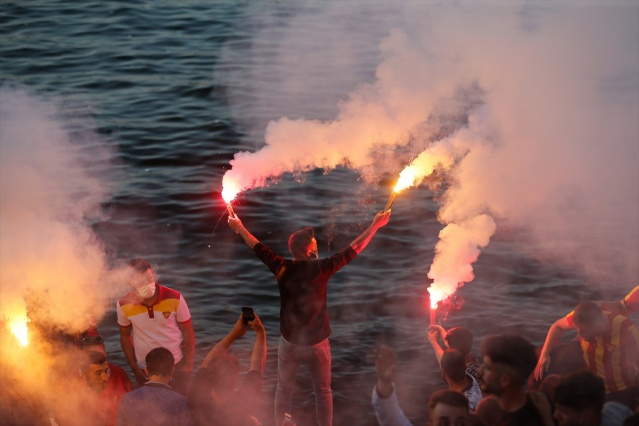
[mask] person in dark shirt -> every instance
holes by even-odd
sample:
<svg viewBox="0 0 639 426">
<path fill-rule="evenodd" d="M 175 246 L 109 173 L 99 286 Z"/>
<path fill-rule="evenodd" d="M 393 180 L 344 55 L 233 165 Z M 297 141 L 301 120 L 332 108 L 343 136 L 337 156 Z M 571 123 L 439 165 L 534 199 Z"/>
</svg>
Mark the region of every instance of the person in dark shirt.
<svg viewBox="0 0 639 426">
<path fill-rule="evenodd" d="M 328 426 L 332 425 L 333 409 L 331 382 L 331 358 L 329 338 L 331 332 L 327 309 L 327 292 L 328 280 L 344 266 L 354 259 L 368 244 L 379 229 L 388 223 L 391 214 L 389 210 L 377 214 L 369 227 L 348 246 L 328 258 L 318 259 L 317 242 L 312 228 L 305 228 L 292 234 L 287 242 L 294 260 L 286 259 L 258 241 L 244 226 L 237 216 L 229 216 L 228 221 L 230 227 L 238 233 L 263 263 L 267 265 L 276 278 L 280 294 L 280 331 L 281 335 L 278 353 L 278 382 L 275 399 L 275 424 L 279 426 L 283 422 L 285 413 L 290 413 L 292 393 L 294 389 L 297 371 L 301 362 L 306 362 L 310 370 L 316 399 L 316 418 L 319 426 Z"/>
<path fill-rule="evenodd" d="M 138 426 L 143 425 L 166 426 L 190 426 L 190 413 L 187 398 L 183 395 L 173 390 L 169 384 L 171 377 L 175 370 L 174 356 L 169 349 L 159 347 L 149 351 L 145 358 L 146 367 L 145 369 L 149 379 L 144 385 L 124 395 L 119 406 L 116 426 Z"/>
<path fill-rule="evenodd" d="M 527 392 L 526 388 L 528 378 L 535 368 L 537 358 L 534 347 L 530 342 L 521 336 L 511 335 L 493 335 L 485 338 L 481 344 L 481 350 L 483 357 L 483 363 L 480 368 L 483 381 L 481 386 L 484 394 L 493 394 L 480 401 L 475 413 L 486 425 L 509 426 L 550 426 L 554 424 L 550 410 L 550 404 L 543 393 L 536 391 Z"/>
<path fill-rule="evenodd" d="M 267 353 L 266 333 L 259 317 L 254 312 L 254 319 L 249 321 L 245 322 L 242 313 L 229 334 L 211 349 L 204 360 L 191 385 L 189 396 L 189 403 L 192 415 L 192 422 L 194 426 L 248 426 L 259 425 L 261 402 L 262 382 Z M 239 370 L 239 362 L 237 358 L 228 354 L 228 350 L 237 339 L 245 334 L 249 328 L 253 328 L 256 334 L 249 370 L 240 388 L 235 392 L 235 387 Z"/>
</svg>

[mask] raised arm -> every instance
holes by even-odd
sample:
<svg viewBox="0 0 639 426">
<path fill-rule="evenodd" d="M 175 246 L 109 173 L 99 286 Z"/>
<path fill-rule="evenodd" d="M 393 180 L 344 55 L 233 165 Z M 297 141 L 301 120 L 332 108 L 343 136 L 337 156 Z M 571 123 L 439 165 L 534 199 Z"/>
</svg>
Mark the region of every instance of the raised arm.
<svg viewBox="0 0 639 426">
<path fill-rule="evenodd" d="M 379 349 L 374 352 L 377 377 L 376 389 L 378 394 L 381 398 L 387 398 L 393 393 L 393 383 L 396 367 L 396 357 L 395 352 L 392 348 L 382 344 Z"/>
<path fill-rule="evenodd" d="M 250 370 L 254 370 L 260 372 L 263 376 L 267 354 L 267 346 L 265 329 L 259 317 L 254 313 L 255 318 L 253 321 L 249 321 L 249 325 L 253 328 L 256 333 L 256 336 L 250 363 Z"/>
<path fill-rule="evenodd" d="M 546 338 L 536 367 L 533 374 L 535 379 L 540 380 L 543 378 L 545 372 L 548 368 L 550 364 L 550 352 L 556 347 L 565 331 L 573 327 L 569 323 L 567 317 L 562 317 L 556 321 L 550 328 Z"/>
<path fill-rule="evenodd" d="M 230 332 L 210 350 L 201 365 L 201 368 L 206 368 L 217 358 L 227 353 L 232 344 L 240 337 L 244 335 L 250 326 L 243 323 L 242 313 L 240 317 Z"/>
<path fill-rule="evenodd" d="M 383 212 L 383 211 L 376 214 L 370 226 L 359 236 L 349 245 L 359 254 L 367 246 L 379 228 L 385 226 L 389 221 L 391 213 L 391 210 L 387 210 L 389 211 Z"/>
<path fill-rule="evenodd" d="M 447 335 L 446 330 L 442 327 L 438 325 L 433 325 L 428 328 L 427 333 L 428 340 L 432 347 L 435 353 L 438 364 L 441 368 L 441 359 L 445 349 L 439 343 L 440 336 L 443 341 Z"/>
<path fill-rule="evenodd" d="M 252 250 L 256 244 L 260 241 L 250 233 L 243 225 L 241 221 L 237 215 L 233 216 L 228 215 L 228 223 L 231 228 L 242 237 L 245 242 Z"/>
</svg>

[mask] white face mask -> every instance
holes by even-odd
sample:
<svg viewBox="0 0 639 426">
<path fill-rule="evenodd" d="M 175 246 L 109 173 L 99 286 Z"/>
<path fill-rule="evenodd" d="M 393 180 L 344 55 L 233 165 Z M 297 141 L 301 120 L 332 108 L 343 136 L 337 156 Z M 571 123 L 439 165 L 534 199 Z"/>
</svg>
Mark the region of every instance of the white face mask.
<svg viewBox="0 0 639 426">
<path fill-rule="evenodd" d="M 136 290 L 139 296 L 144 299 L 148 299 L 152 297 L 155 293 L 156 286 L 154 281 L 153 283 L 147 285 L 142 287 L 136 288 Z"/>
<path fill-rule="evenodd" d="M 131 279 L 129 283 L 136 291 L 139 296 L 144 299 L 149 299 L 155 294 L 156 284 L 152 275 L 152 274 L 143 273 L 145 274 L 136 273 Z"/>
</svg>

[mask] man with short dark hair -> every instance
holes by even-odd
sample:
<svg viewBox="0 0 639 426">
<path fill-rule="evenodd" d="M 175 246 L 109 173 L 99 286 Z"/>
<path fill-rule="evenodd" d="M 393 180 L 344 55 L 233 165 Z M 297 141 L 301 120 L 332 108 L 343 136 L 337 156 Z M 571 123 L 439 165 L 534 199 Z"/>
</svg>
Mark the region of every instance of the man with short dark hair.
<svg viewBox="0 0 639 426">
<path fill-rule="evenodd" d="M 514 335 L 493 335 L 485 338 L 481 344 L 481 350 L 484 362 L 480 368 L 483 380 L 481 387 L 483 392 L 493 394 L 481 401 L 477 408 L 476 413 L 486 424 L 498 424 L 502 426 L 552 426 L 553 422 L 548 401 L 541 392 L 527 392 L 526 387 L 528 378 L 534 369 L 537 359 L 533 345 L 523 337 Z"/>
<path fill-rule="evenodd" d="M 450 389 L 464 394 L 468 400 L 468 408 L 470 413 L 474 413 L 478 404 L 483 398 L 479 383 L 475 380 L 473 376 L 466 372 L 464 357 L 461 352 L 454 349 L 446 349 L 443 354 L 441 360 L 441 365 L 442 377 L 447 383 Z"/>
<path fill-rule="evenodd" d="M 468 410 L 469 402 L 465 396 L 457 391 L 443 389 L 437 391 L 432 394 L 428 401 L 429 415 L 429 419 L 428 426 L 438 426 L 443 425 L 462 426 L 480 425 L 480 421 L 474 416 L 469 416 Z"/>
<path fill-rule="evenodd" d="M 115 425 L 118 408 L 123 395 L 131 391 L 132 387 L 130 380 L 124 369 L 117 365 L 110 363 L 107 359 L 107 364 L 109 372 L 106 386 L 100 392 L 98 396 L 100 401 L 101 410 L 105 413 L 108 420 L 108 425 Z M 102 353 L 106 356 L 106 350 L 104 341 L 104 337 L 100 335 L 96 327 L 92 326 L 78 336 L 77 342 L 83 351 Z"/>
<path fill-rule="evenodd" d="M 624 419 L 633 413 L 629 408 L 617 402 L 611 402 L 605 403 L 605 388 L 603 379 L 586 370 L 580 370 L 566 375 L 561 378 L 554 391 L 554 403 L 555 407 L 554 416 L 560 426 L 606 426 L 619 425 Z"/>
<path fill-rule="evenodd" d="M 389 222 L 390 210 L 377 214 L 368 228 L 347 247 L 327 258 L 318 259 L 318 246 L 312 228 L 306 228 L 292 234 L 289 239 L 289 249 L 294 259 L 285 259 L 263 244 L 247 230 L 237 216 L 229 216 L 228 223 L 276 277 L 281 299 L 280 320 L 281 337 L 278 352 L 278 381 L 275 399 L 275 422 L 278 426 L 282 424 L 285 413 L 291 412 L 291 399 L 299 366 L 303 361 L 309 366 L 316 399 L 316 418 L 319 426 L 331 426 L 333 416 L 333 406 L 331 385 L 331 356 L 329 338 L 331 332 L 327 308 L 327 289 L 329 279 L 343 267 L 354 259 L 368 244 L 378 230 Z"/>
<path fill-rule="evenodd" d="M 186 397 L 173 390 L 169 384 L 172 375 L 175 369 L 173 354 L 168 349 L 160 347 L 149 351 L 145 359 L 146 365 L 145 369 L 149 379 L 143 386 L 123 396 L 118 412 L 117 419 L 117 426 L 162 425 L 171 426 L 188 425 L 190 421 L 190 413 Z"/>
<path fill-rule="evenodd" d="M 535 377 L 541 378 L 550 363 L 549 353 L 558 345 L 564 331 L 571 329 L 577 329 L 581 350 L 586 367 L 590 371 L 603 379 L 606 387 L 606 400 L 620 402 L 633 409 L 637 404 L 639 365 L 639 328 L 627 317 L 603 310 L 597 303 L 588 301 L 580 303 L 573 312 L 555 322 L 550 328 L 540 355 L 535 372 Z"/>
<path fill-rule="evenodd" d="M 140 257 L 130 261 L 130 271 L 129 284 L 133 289 L 115 303 L 120 333 L 120 340 L 123 351 L 139 385 L 144 384 L 147 378 L 144 372 L 146 354 L 155 347 L 164 347 L 172 352 L 176 363 L 176 371 L 172 380 L 173 388 L 183 394 L 187 393 L 194 362 L 195 340 L 191 316 L 185 300 L 179 292 L 156 283 L 150 263 Z"/>
<path fill-rule="evenodd" d="M 90 426 L 102 426 L 114 424 L 110 405 L 106 407 L 100 397 L 106 386 L 109 379 L 110 372 L 105 355 L 101 352 L 91 351 L 72 353 L 66 354 L 77 360 L 75 373 L 66 378 L 60 385 L 59 390 L 51 395 L 52 403 L 52 415 L 59 426 L 85 425 Z"/>
<path fill-rule="evenodd" d="M 433 325 L 428 328 L 427 337 L 435 353 L 436 358 L 441 368 L 441 358 L 446 348 L 454 349 L 458 351 L 463 355 L 466 368 L 466 372 L 473 376 L 476 381 L 481 385 L 481 376 L 478 371 L 480 366 L 480 361 L 476 355 L 471 352 L 473 341 L 473 336 L 471 332 L 468 328 L 459 326 L 451 328 L 447 331 L 442 327 L 438 325 Z M 440 345 L 439 338 L 443 339 L 444 346 Z"/>
</svg>

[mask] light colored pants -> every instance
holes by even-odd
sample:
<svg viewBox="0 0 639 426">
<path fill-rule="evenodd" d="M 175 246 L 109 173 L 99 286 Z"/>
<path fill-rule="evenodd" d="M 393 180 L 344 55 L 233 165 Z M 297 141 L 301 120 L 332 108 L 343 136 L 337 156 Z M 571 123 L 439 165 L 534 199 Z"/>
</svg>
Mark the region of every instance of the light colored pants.
<svg viewBox="0 0 639 426">
<path fill-rule="evenodd" d="M 303 360 L 309 368 L 314 390 L 316 402 L 316 419 L 319 426 L 332 426 L 333 406 L 331 383 L 331 352 L 328 338 L 312 346 L 301 346 L 295 345 L 280 337 L 278 353 L 278 381 L 275 399 L 275 418 L 276 426 L 280 426 L 284 419 L 284 413 L 291 413 L 291 398 L 295 385 L 298 369 Z"/>
</svg>

